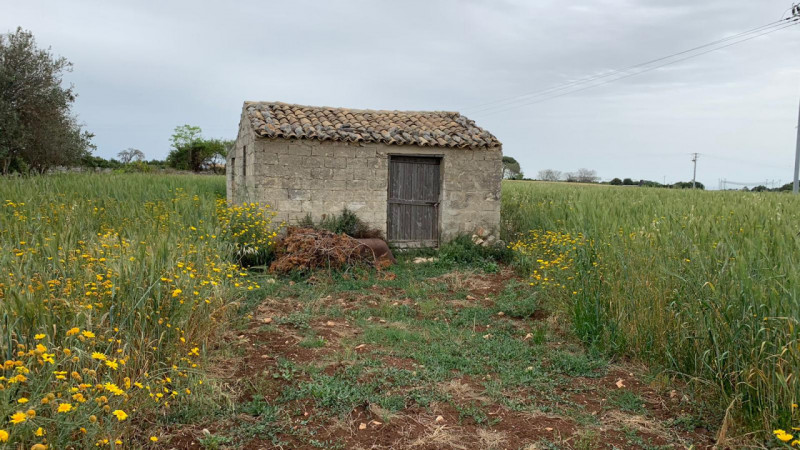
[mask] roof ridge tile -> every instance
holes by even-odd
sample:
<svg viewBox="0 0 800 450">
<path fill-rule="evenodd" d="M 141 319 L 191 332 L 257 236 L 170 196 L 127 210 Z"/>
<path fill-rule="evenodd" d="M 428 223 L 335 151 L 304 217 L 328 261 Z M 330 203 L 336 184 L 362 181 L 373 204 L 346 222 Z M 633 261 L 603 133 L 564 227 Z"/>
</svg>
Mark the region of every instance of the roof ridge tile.
<svg viewBox="0 0 800 450">
<path fill-rule="evenodd" d="M 476 125 L 473 121 L 457 112 L 435 111 L 364 110 L 360 109 L 306 106 L 279 102 L 256 102 L 246 101 L 244 107 L 256 136 L 262 138 L 290 138 L 328 140 L 352 142 L 382 142 L 388 144 L 405 144 L 459 148 L 485 148 L 500 147 L 500 143 L 494 135 Z"/>
</svg>

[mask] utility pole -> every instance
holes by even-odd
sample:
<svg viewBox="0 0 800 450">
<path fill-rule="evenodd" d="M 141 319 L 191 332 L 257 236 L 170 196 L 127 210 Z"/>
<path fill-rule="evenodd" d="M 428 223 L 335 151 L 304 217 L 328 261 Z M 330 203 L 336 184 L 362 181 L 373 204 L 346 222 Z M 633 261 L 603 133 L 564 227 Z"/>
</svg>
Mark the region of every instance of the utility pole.
<svg viewBox="0 0 800 450">
<path fill-rule="evenodd" d="M 699 153 L 692 153 L 693 157 L 692 161 L 694 164 L 693 176 L 692 181 L 692 189 L 695 189 L 696 185 L 696 176 L 697 158 L 698 160 Z M 800 158 L 800 153 L 798 153 L 798 158 Z M 796 171 L 797 173 L 797 168 Z"/>
<path fill-rule="evenodd" d="M 800 112 L 798 118 L 798 125 L 797 136 L 795 161 L 793 183 L 793 194 L 798 194 L 799 186 L 798 180 L 798 176 L 800 173 Z"/>
<path fill-rule="evenodd" d="M 800 173 L 800 114 L 799 112 L 798 121 L 797 139 L 796 146 L 796 152 L 794 172 L 793 183 L 793 194 L 798 194 L 799 187 L 798 180 L 798 176 Z M 792 8 L 792 16 L 796 18 L 800 18 L 800 4 L 794 4 Z"/>
</svg>

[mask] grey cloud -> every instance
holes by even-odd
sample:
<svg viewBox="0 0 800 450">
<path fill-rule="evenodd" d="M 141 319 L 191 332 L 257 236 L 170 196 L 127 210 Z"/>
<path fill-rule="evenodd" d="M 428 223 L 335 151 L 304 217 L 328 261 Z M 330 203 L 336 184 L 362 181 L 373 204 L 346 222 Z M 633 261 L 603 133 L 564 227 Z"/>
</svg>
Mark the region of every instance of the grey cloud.
<svg viewBox="0 0 800 450">
<path fill-rule="evenodd" d="M 209 136 L 234 137 L 243 100 L 277 100 L 308 104 L 370 108 L 461 110 L 503 140 L 505 153 L 518 158 L 529 175 L 545 168 L 572 170 L 582 167 L 596 168 L 603 177 L 626 176 L 672 181 L 691 177 L 690 152 L 706 153 L 698 165 L 699 180 L 714 187 L 718 178 L 752 181 L 774 179 L 790 180 L 800 82 L 800 26 L 645 74 L 542 103 L 493 114 L 464 108 L 552 86 L 679 51 L 777 20 L 790 3 L 784 0 L 669 0 L 422 1 L 255 2 L 151 1 L 123 4 L 99 1 L 57 2 L 0 0 L 0 32 L 21 26 L 33 31 L 41 43 L 76 63 L 70 78 L 80 94 L 76 108 L 89 130 L 97 133 L 98 154 L 108 157 L 129 146 L 139 147 L 150 157 L 165 157 L 172 127 L 185 123 L 200 125 Z"/>
</svg>

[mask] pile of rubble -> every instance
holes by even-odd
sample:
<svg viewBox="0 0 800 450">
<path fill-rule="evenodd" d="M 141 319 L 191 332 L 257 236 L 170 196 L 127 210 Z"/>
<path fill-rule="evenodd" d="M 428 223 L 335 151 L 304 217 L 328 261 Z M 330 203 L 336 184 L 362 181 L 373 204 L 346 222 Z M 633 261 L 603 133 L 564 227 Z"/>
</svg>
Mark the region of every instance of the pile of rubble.
<svg viewBox="0 0 800 450">
<path fill-rule="evenodd" d="M 499 247 L 504 247 L 506 243 L 497 238 L 494 234 L 482 227 L 479 227 L 471 237 L 473 243 L 485 247 L 490 247 L 494 246 Z"/>
<path fill-rule="evenodd" d="M 338 234 L 325 230 L 306 228 L 290 227 L 284 239 L 278 244 L 276 258 L 270 266 L 270 272 L 277 273 L 304 272 L 319 269 L 341 269 L 352 266 L 365 265 L 384 267 L 394 262 L 394 258 L 386 245 L 382 240 L 374 239 L 356 239 L 344 234 Z M 381 241 L 385 250 L 377 243 L 371 241 Z"/>
</svg>

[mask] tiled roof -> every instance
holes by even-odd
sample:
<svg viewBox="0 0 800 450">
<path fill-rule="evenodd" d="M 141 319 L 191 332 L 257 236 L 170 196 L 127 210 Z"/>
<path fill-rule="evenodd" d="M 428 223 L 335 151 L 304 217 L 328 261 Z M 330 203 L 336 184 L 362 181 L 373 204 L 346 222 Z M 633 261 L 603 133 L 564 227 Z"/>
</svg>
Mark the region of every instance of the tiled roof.
<svg viewBox="0 0 800 450">
<path fill-rule="evenodd" d="M 484 148 L 500 146 L 500 142 L 489 132 L 479 127 L 471 120 L 456 112 L 433 111 L 429 112 L 374 110 L 361 110 L 341 108 L 305 106 L 275 102 L 245 102 L 245 108 L 257 137 L 268 138 L 310 139 L 355 142 L 377 142 L 389 144 L 460 148 Z"/>
</svg>

